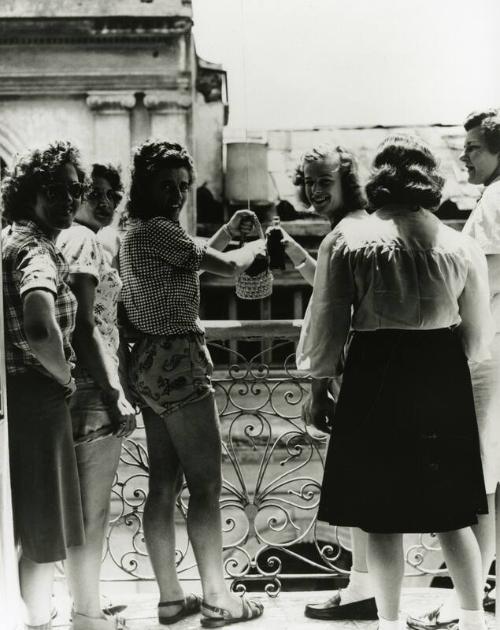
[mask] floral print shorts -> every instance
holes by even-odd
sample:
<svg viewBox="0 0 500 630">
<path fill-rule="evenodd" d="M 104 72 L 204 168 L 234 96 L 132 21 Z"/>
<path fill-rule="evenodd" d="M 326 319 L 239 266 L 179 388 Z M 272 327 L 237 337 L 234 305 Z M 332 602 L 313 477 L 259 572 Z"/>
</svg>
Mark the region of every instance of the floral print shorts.
<svg viewBox="0 0 500 630">
<path fill-rule="evenodd" d="M 129 374 L 132 385 L 139 398 L 157 414 L 164 418 L 185 405 L 198 401 L 214 392 L 211 381 L 213 370 L 213 364 L 203 335 L 195 333 L 188 333 L 184 335 L 168 336 L 145 336 L 136 343 L 132 352 L 129 368 Z"/>
</svg>

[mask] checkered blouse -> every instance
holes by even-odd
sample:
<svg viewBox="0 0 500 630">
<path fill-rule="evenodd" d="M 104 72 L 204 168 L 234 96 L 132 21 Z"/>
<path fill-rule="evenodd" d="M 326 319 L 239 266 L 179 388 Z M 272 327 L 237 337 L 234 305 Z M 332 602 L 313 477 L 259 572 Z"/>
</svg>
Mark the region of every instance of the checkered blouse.
<svg viewBox="0 0 500 630">
<path fill-rule="evenodd" d="M 74 361 L 75 357 L 70 342 L 75 323 L 77 304 L 75 297 L 66 283 L 68 268 L 64 257 L 56 248 L 54 244 L 33 221 L 25 220 L 13 223 L 2 231 L 2 251 L 6 369 L 9 374 L 25 373 L 30 366 L 51 377 L 32 352 L 25 336 L 23 322 L 23 298 L 29 291 L 37 289 L 47 290 L 54 295 L 56 320 L 61 330 L 66 359 Z"/>
<path fill-rule="evenodd" d="M 121 297 L 131 323 L 141 332 L 154 335 L 177 335 L 192 332 L 202 333 L 204 330 L 199 319 L 199 306 L 200 296 L 198 272 L 206 247 L 197 243 L 177 222 L 163 217 L 155 217 L 145 221 L 139 219 L 133 222 L 124 237 L 120 249 L 120 269 L 123 284 Z"/>
</svg>

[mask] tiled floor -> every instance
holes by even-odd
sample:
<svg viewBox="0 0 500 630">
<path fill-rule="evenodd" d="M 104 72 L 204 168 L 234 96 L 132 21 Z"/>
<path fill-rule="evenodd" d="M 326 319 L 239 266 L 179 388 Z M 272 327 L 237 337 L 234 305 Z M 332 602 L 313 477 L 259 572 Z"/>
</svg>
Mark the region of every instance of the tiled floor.
<svg viewBox="0 0 500 630">
<path fill-rule="evenodd" d="M 265 612 L 261 618 L 248 622 L 248 626 L 235 625 L 235 628 L 248 628 L 248 630 L 322 630 L 343 630 L 344 628 L 364 630 L 375 630 L 378 622 L 338 622 L 314 620 L 304 617 L 303 612 L 305 603 L 323 600 L 329 594 L 324 592 L 289 592 L 280 594 L 275 600 L 263 594 L 251 594 L 265 604 Z M 177 630 L 200 629 L 199 616 L 190 617 L 172 626 L 161 626 L 156 619 L 156 610 L 157 598 L 149 594 L 133 595 L 122 598 L 119 603 L 127 604 L 128 608 L 123 614 L 127 619 L 129 630 L 167 630 L 171 628 Z M 431 588 L 413 588 L 404 590 L 401 607 L 404 615 L 424 612 L 439 604 L 450 591 Z M 63 604 L 53 626 L 59 630 L 67 630 L 67 613 Z M 489 630 L 494 630 L 495 625 L 493 614 L 487 614 Z M 116 596 L 113 602 L 118 603 Z"/>
</svg>

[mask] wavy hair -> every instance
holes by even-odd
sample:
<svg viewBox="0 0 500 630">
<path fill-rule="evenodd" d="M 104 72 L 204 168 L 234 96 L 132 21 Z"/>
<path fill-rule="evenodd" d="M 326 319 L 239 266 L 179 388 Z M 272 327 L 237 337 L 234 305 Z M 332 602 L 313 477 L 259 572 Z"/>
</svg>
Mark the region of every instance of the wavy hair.
<svg viewBox="0 0 500 630">
<path fill-rule="evenodd" d="M 497 109 L 490 109 L 476 112 L 474 112 L 468 115 L 464 123 L 464 127 L 467 132 L 474 128 L 479 127 L 482 132 L 486 146 L 491 153 L 500 153 L 500 111 Z"/>
<path fill-rule="evenodd" d="M 73 164 L 80 182 L 85 182 L 85 173 L 81 165 L 79 150 L 68 141 L 58 141 L 43 149 L 36 149 L 20 156 L 2 183 L 1 194 L 5 218 L 9 222 L 30 218 L 37 194 L 43 184 L 47 184 L 54 180 L 57 171 L 67 164 Z"/>
<path fill-rule="evenodd" d="M 409 206 L 413 211 L 420 208 L 435 209 L 439 205 L 444 184 L 444 179 L 439 173 L 437 160 L 429 148 L 417 138 L 409 135 L 390 135 L 380 145 L 373 161 L 372 170 L 366 186 L 366 191 L 369 203 L 372 210 L 394 203 Z"/>
<path fill-rule="evenodd" d="M 162 141 L 147 140 L 140 146 L 136 150 L 133 157 L 133 168 L 131 176 L 131 183 L 127 208 L 128 217 L 135 219 L 148 219 L 155 216 L 149 194 L 151 178 L 160 170 L 166 167 L 174 169 L 185 168 L 189 176 L 189 183 L 192 184 L 195 178 L 195 172 L 193 160 L 188 151 L 181 144 Z"/>
<path fill-rule="evenodd" d="M 304 169 L 306 163 L 325 160 L 332 156 L 339 160 L 340 164 L 340 181 L 342 189 L 343 204 L 342 210 L 339 214 L 339 220 L 352 211 L 367 207 L 367 202 L 359 178 L 357 161 L 353 153 L 344 147 L 325 144 L 321 144 L 314 147 L 302 155 L 295 171 L 293 182 L 298 188 L 298 196 L 301 202 L 306 205 L 312 205 L 306 194 L 305 186 Z"/>
<path fill-rule="evenodd" d="M 123 192 L 123 182 L 122 184 L 120 169 L 115 167 L 110 164 L 105 164 L 95 163 L 92 165 L 91 176 L 92 178 L 97 177 L 105 179 L 109 184 L 114 192 Z"/>
</svg>

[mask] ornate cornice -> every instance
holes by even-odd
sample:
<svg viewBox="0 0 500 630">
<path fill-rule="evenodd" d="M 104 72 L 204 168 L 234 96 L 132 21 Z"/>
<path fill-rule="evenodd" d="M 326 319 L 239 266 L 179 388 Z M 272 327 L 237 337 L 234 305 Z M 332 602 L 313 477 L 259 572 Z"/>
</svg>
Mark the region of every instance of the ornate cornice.
<svg viewBox="0 0 500 630">
<path fill-rule="evenodd" d="M 93 92 L 107 92 L 123 91 L 132 93 L 153 90 L 184 91 L 190 87 L 191 77 L 185 73 L 178 75 L 167 75 L 136 73 L 124 74 L 102 74 L 94 73 L 90 74 L 36 73 L 9 74 L 0 72 L 0 96 L 12 96 L 35 95 L 39 96 L 62 95 L 68 96 L 83 95 Z"/>
<path fill-rule="evenodd" d="M 116 113 L 124 113 L 128 110 L 133 108 L 136 102 L 136 98 L 135 94 L 128 92 L 93 92 L 88 95 L 86 101 L 88 107 L 92 110 L 103 114 Z"/>
<path fill-rule="evenodd" d="M 76 43 L 87 44 L 107 43 L 124 44 L 130 42 L 159 42 L 178 37 L 190 31 L 192 27 L 192 19 L 185 17 L 150 18 L 122 17 L 104 17 L 91 19 L 85 18 L 52 18 L 0 19 L 0 45 L 41 45 Z"/>
<path fill-rule="evenodd" d="M 144 104 L 147 109 L 163 114 L 185 113 L 192 105 L 192 99 L 190 95 L 176 92 L 174 91 L 152 91 L 146 93 L 144 99 Z"/>
</svg>

